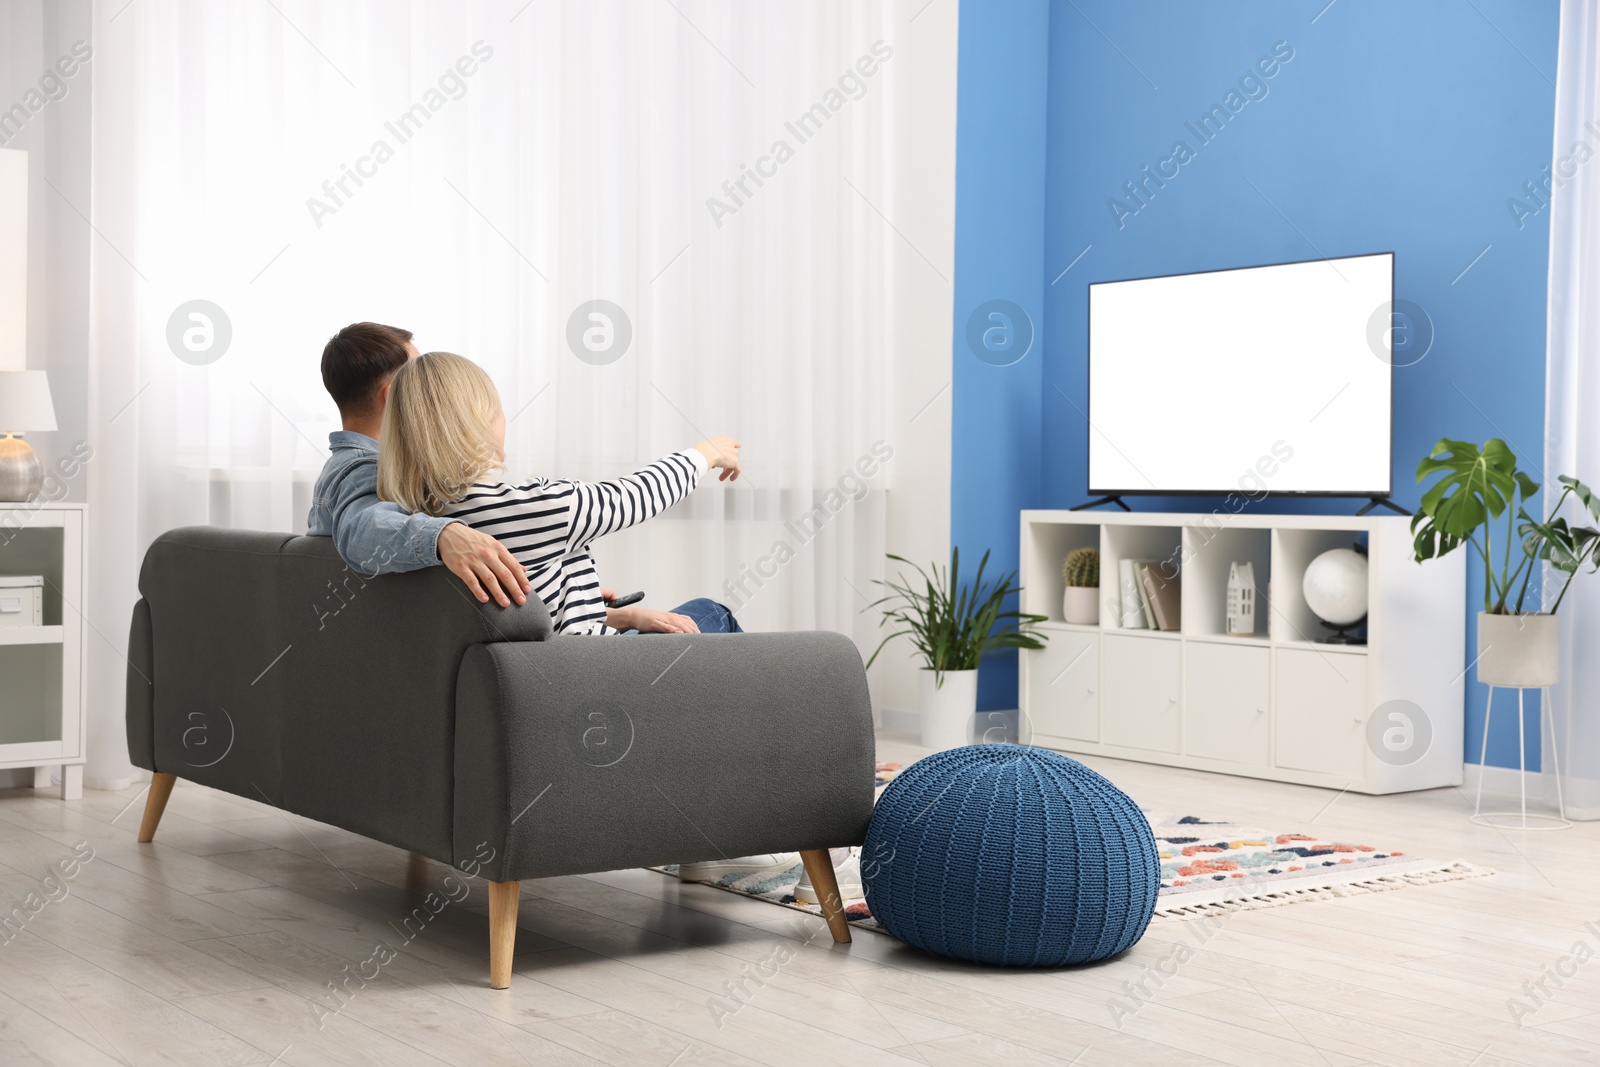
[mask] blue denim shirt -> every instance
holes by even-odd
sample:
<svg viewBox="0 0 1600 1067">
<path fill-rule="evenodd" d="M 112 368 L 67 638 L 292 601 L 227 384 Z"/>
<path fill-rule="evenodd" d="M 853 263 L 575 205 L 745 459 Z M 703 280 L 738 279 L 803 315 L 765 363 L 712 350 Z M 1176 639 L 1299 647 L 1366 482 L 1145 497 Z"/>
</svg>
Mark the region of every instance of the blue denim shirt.
<svg viewBox="0 0 1600 1067">
<path fill-rule="evenodd" d="M 315 484 L 307 523 L 310 536 L 332 536 L 342 559 L 365 574 L 404 572 L 440 564 L 436 543 L 442 530 L 456 519 L 407 512 L 396 503 L 380 501 L 376 494 L 378 442 L 363 434 L 342 430 L 329 434 L 331 454 Z"/>
</svg>

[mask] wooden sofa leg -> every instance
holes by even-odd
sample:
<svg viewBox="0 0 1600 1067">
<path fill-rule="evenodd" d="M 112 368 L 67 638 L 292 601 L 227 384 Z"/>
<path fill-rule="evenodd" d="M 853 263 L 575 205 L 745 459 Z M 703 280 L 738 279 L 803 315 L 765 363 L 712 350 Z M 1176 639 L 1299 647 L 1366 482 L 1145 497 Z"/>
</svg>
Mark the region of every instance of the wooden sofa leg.
<svg viewBox="0 0 1600 1067">
<path fill-rule="evenodd" d="M 838 943 L 850 943 L 852 938 L 837 883 L 835 872 L 828 849 L 805 850 L 800 853 L 805 869 L 819 901 L 834 941 Z"/>
<path fill-rule="evenodd" d="M 413 896 L 426 897 L 429 891 L 428 877 L 429 875 L 428 858 L 416 852 L 409 853 L 406 883 L 406 891 Z"/>
<path fill-rule="evenodd" d="M 148 843 L 152 841 L 177 778 L 174 775 L 155 771 L 149 788 L 138 839 L 138 843 Z"/>
<path fill-rule="evenodd" d="M 504 989 L 509 987 L 512 970 L 520 893 L 520 881 L 491 882 L 489 886 L 490 938 L 490 986 L 496 989 Z"/>
</svg>

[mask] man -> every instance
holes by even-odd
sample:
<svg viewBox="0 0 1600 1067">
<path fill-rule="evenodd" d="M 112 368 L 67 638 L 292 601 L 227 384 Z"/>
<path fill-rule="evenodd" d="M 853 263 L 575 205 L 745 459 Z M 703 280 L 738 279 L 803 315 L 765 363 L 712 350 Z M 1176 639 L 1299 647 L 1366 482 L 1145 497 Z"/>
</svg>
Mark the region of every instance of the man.
<svg viewBox="0 0 1600 1067">
<path fill-rule="evenodd" d="M 327 341 L 320 366 L 324 384 L 340 410 L 342 429 L 330 434 L 330 456 L 316 482 L 308 522 L 308 535 L 333 537 L 342 559 L 365 575 L 415 570 L 442 563 L 462 580 L 482 604 L 493 598 L 501 607 L 525 603 L 531 586 L 523 567 L 500 541 L 455 519 L 410 512 L 376 497 L 378 438 L 394 373 L 419 355 L 410 331 L 368 321 L 348 325 Z M 679 877 L 687 881 L 731 881 L 759 873 L 778 874 L 799 864 L 798 853 L 780 853 L 682 864 Z M 645 632 L 701 632 L 700 620 L 683 613 L 608 608 L 607 617 L 615 626 Z M 739 629 L 726 609 L 709 601 L 694 601 L 682 607 L 685 612 L 704 606 L 728 616 L 719 625 Z M 615 599 L 611 589 L 602 589 L 603 601 Z M 810 889 L 804 877 L 798 892 Z"/>
<path fill-rule="evenodd" d="M 492 599 L 502 607 L 525 603 L 530 586 L 523 568 L 499 541 L 454 519 L 409 513 L 376 497 L 377 439 L 393 373 L 418 354 L 410 331 L 370 322 L 347 325 L 326 342 L 321 362 L 322 381 L 341 412 L 342 429 L 329 434 L 331 454 L 315 484 L 307 534 L 333 537 L 342 559 L 365 574 L 401 572 L 444 564 L 482 604 Z"/>
</svg>

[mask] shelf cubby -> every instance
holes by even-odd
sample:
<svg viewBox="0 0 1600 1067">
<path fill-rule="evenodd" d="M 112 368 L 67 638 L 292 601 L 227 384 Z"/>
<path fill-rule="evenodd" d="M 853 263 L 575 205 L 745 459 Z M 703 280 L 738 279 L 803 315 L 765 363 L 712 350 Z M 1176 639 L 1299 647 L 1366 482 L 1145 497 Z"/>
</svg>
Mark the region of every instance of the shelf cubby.
<svg viewBox="0 0 1600 1067">
<path fill-rule="evenodd" d="M 63 729 L 60 712 L 62 680 L 62 645 L 58 643 L 48 645 L 0 644 L 0 677 L 5 679 L 4 691 L 0 696 L 0 745 L 61 741 Z"/>
<path fill-rule="evenodd" d="M 0 750 L 0 768 L 31 768 L 36 788 L 50 783 L 52 768 L 59 768 L 61 798 L 74 801 L 82 796 L 82 772 L 86 757 L 85 649 L 89 627 L 84 615 L 84 533 L 86 505 L 72 502 L 41 502 L 29 505 L 7 505 L 5 528 L 0 531 L 0 576 L 42 576 L 39 624 L 26 616 L 8 615 L 9 624 L 0 628 Z"/>
<path fill-rule="evenodd" d="M 1185 563 L 1183 577 L 1182 627 L 1184 635 L 1195 637 L 1233 637 L 1227 634 L 1228 587 L 1231 563 L 1249 563 L 1253 568 L 1256 590 L 1255 635 L 1265 639 L 1267 635 L 1270 606 L 1271 531 L 1267 529 L 1201 524 L 1184 529 Z M 1252 640 L 1248 637 L 1232 639 Z"/>
<path fill-rule="evenodd" d="M 26 527 L 11 532 L 0 550 L 0 574 L 9 576 L 42 575 L 44 579 L 42 594 L 43 623 L 47 626 L 61 626 L 63 610 L 61 591 L 64 580 L 64 529 L 60 527 Z"/>
<path fill-rule="evenodd" d="M 1123 560 L 1155 562 L 1160 566 L 1163 579 L 1182 583 L 1183 528 L 1178 525 L 1137 525 L 1129 523 L 1103 525 L 1101 533 L 1101 624 L 1103 628 L 1128 633 L 1162 633 L 1155 630 L 1128 629 L 1122 625 L 1128 597 L 1137 591 L 1122 589 L 1120 567 Z"/>
<path fill-rule="evenodd" d="M 1031 557 L 1026 562 L 1030 577 L 1021 594 L 1021 610 L 1030 614 L 1044 615 L 1053 623 L 1064 624 L 1063 607 L 1064 581 L 1061 574 L 1063 561 L 1069 552 L 1081 547 L 1100 548 L 1100 527 L 1094 523 L 1073 523 L 1041 522 L 1034 525 L 1029 536 L 1023 537 Z"/>
<path fill-rule="evenodd" d="M 1313 644 L 1332 633 L 1309 607 L 1304 594 L 1304 577 L 1311 562 L 1324 552 L 1339 548 L 1368 547 L 1366 532 L 1346 529 L 1283 528 L 1272 531 L 1275 541 L 1273 554 L 1277 563 L 1270 595 L 1270 635 L 1275 642 Z M 1367 646 L 1342 646 L 1353 651 Z M 1369 575 L 1368 601 L 1372 600 Z"/>
</svg>

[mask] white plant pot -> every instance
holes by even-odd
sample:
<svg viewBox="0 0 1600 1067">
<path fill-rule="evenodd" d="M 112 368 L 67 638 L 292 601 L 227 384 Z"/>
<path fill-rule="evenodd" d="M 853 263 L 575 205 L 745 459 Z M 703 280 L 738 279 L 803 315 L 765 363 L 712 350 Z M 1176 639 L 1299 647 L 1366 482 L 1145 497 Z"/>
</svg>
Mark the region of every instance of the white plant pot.
<svg viewBox="0 0 1600 1067">
<path fill-rule="evenodd" d="M 1082 625 L 1097 625 L 1099 621 L 1099 587 L 1069 587 L 1064 588 L 1063 605 L 1063 618 L 1066 623 Z"/>
<path fill-rule="evenodd" d="M 1476 661 L 1476 674 L 1480 682 L 1491 686 L 1528 688 L 1552 686 L 1560 681 L 1560 629 L 1558 616 L 1545 613 L 1502 615 L 1479 612 L 1478 617 L 1478 657 Z"/>
<path fill-rule="evenodd" d="M 922 669 L 920 676 L 921 744 L 938 751 L 968 745 L 976 712 L 978 670 L 944 671 L 942 687 L 934 685 L 938 675 L 934 670 Z"/>
</svg>

